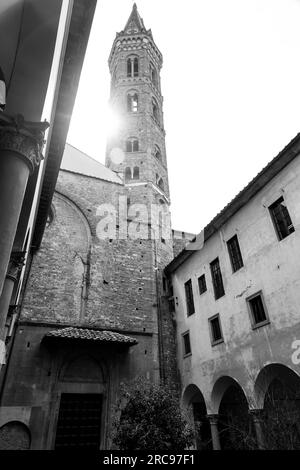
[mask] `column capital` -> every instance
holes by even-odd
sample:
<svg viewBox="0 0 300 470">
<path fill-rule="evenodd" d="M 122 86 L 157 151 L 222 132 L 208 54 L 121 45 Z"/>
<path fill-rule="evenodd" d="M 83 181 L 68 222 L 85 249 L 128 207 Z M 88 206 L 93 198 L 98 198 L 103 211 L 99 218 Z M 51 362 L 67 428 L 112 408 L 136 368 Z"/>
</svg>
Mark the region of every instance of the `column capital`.
<svg viewBox="0 0 300 470">
<path fill-rule="evenodd" d="M 249 413 L 252 418 L 254 422 L 261 422 L 263 416 L 264 410 L 262 409 L 251 409 L 250 408 Z"/>
<path fill-rule="evenodd" d="M 11 255 L 9 263 L 7 272 L 6 277 L 16 282 L 18 278 L 18 276 L 24 264 L 25 256 L 25 252 L 22 252 L 16 251 L 11 253 Z"/>
<path fill-rule="evenodd" d="M 26 121 L 22 115 L 11 116 L 2 112 L 0 115 L 0 151 L 11 151 L 17 153 L 21 158 L 25 160 L 32 173 L 37 165 L 38 166 L 43 158 L 42 151 L 44 144 L 44 138 L 45 130 L 50 126 L 46 121 L 42 122 L 34 122 Z"/>
<path fill-rule="evenodd" d="M 219 416 L 218 414 L 207 414 L 207 417 L 210 422 L 210 424 L 215 425 L 217 425 L 218 424 Z"/>
</svg>

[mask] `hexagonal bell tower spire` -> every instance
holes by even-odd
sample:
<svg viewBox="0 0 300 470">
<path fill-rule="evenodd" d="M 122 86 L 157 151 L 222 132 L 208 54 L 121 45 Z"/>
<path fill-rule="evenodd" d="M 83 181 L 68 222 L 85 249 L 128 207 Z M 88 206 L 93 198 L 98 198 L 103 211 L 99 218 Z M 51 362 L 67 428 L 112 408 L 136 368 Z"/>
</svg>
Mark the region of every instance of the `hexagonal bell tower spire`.
<svg viewBox="0 0 300 470">
<path fill-rule="evenodd" d="M 145 202 L 146 197 L 148 201 L 169 204 L 169 189 L 165 143 L 165 134 L 163 120 L 163 98 L 161 94 L 160 75 L 163 60 L 162 55 L 154 41 L 151 30 L 147 30 L 135 4 L 123 31 L 116 34 L 109 58 L 109 65 L 111 76 L 111 83 L 110 104 L 119 124 L 117 128 L 107 141 L 106 165 L 115 171 L 124 175 L 125 184 L 135 196 L 135 202 Z"/>
<path fill-rule="evenodd" d="M 132 11 L 129 18 L 123 31 L 127 34 L 134 34 L 140 32 L 146 32 L 145 27 L 143 21 L 138 12 L 137 8 L 136 3 L 134 3 Z"/>
</svg>

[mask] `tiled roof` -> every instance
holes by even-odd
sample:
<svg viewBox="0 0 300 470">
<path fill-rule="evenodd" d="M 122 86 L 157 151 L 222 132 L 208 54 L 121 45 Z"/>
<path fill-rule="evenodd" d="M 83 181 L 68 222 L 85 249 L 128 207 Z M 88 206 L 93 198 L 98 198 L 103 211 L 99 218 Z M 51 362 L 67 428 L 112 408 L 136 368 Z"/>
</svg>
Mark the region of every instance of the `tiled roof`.
<svg viewBox="0 0 300 470">
<path fill-rule="evenodd" d="M 116 332 L 110 331 L 96 330 L 85 328 L 69 327 L 58 329 L 49 331 L 45 336 L 47 338 L 74 339 L 96 341 L 102 343 L 116 343 L 125 345 L 130 346 L 137 344 L 137 341 L 133 338 Z"/>
<path fill-rule="evenodd" d="M 119 184 L 123 184 L 121 179 L 117 174 L 101 163 L 73 146 L 67 143 L 65 146 L 63 157 L 61 164 L 61 170 L 69 171 L 75 173 L 83 175 L 88 176 L 110 182 Z"/>
</svg>

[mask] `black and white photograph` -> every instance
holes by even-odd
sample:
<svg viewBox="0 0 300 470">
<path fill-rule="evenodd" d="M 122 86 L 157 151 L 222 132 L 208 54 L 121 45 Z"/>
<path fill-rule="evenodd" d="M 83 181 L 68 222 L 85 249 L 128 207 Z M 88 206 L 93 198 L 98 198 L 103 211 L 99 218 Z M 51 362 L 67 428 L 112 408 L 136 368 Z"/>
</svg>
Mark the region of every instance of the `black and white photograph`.
<svg viewBox="0 0 300 470">
<path fill-rule="evenodd" d="M 129 468 L 142 465 L 200 465 L 214 456 L 271 455 L 268 451 L 300 451 L 300 0 L 50 0 L 0 0 L 0 455 L 33 455 L 76 456 L 78 451 L 94 457 L 99 465 L 120 465 Z"/>
</svg>

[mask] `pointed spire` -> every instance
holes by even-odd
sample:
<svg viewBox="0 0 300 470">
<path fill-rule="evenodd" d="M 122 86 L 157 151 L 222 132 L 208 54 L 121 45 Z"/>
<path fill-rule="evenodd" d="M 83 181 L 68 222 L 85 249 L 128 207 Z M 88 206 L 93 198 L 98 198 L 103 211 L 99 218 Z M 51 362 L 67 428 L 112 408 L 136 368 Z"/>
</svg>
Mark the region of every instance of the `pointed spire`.
<svg viewBox="0 0 300 470">
<path fill-rule="evenodd" d="M 128 34 L 134 34 L 140 32 L 145 31 L 145 27 L 143 21 L 138 12 L 136 3 L 134 3 L 133 6 L 132 11 L 124 29 L 124 32 Z"/>
</svg>

